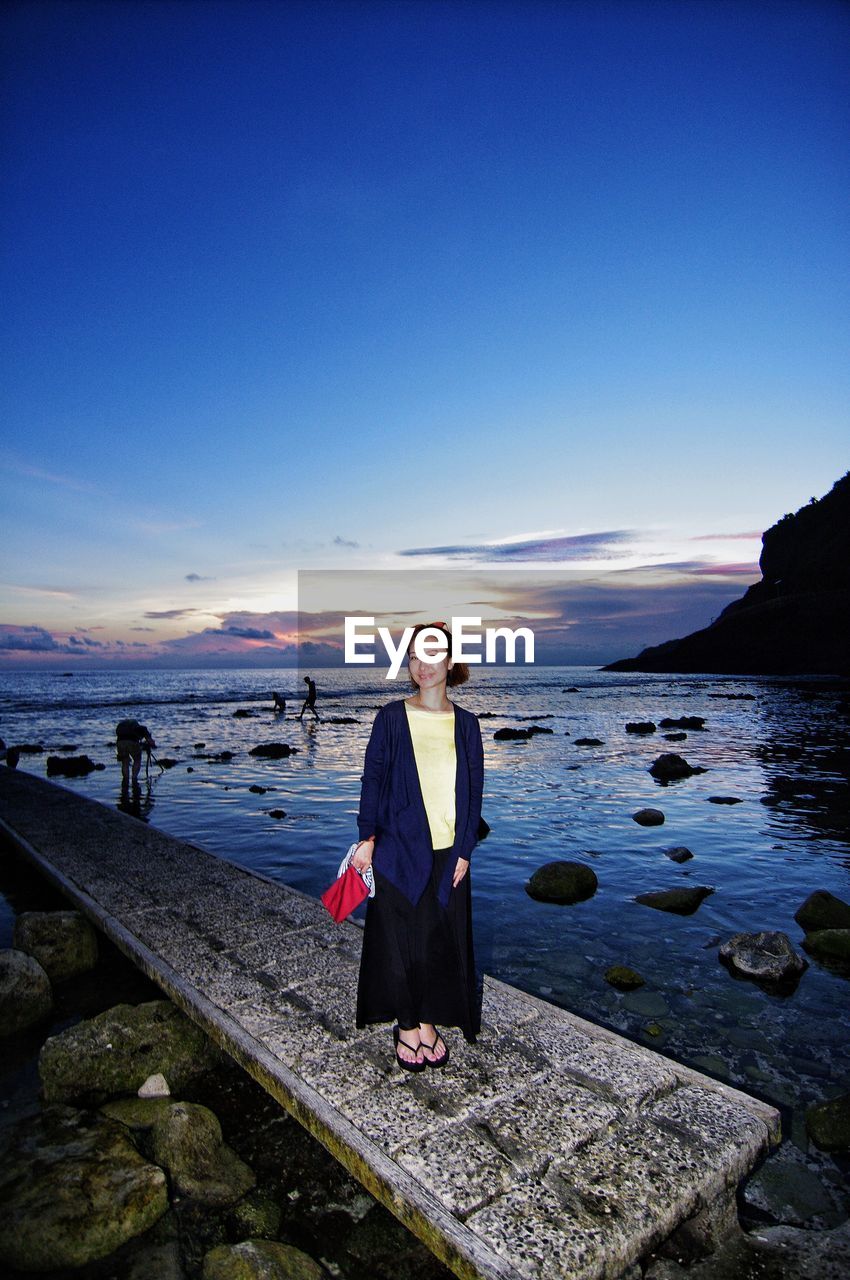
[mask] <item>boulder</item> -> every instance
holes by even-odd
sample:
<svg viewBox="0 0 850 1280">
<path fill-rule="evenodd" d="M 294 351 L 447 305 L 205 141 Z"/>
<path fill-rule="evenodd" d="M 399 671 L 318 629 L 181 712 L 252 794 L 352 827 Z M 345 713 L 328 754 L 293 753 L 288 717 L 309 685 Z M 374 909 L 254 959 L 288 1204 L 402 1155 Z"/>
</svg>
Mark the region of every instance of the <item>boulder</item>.
<svg viewBox="0 0 850 1280">
<path fill-rule="evenodd" d="M 605 973 L 604 977 L 607 982 L 618 990 L 623 991 L 632 991 L 643 985 L 646 981 L 640 974 L 627 966 L 616 965 L 610 967 Z"/>
<path fill-rule="evenodd" d="M 665 816 L 662 811 L 654 808 L 644 808 L 632 815 L 634 821 L 640 825 L 648 827 L 663 825 L 665 821 Z"/>
<path fill-rule="evenodd" d="M 165 1109 L 152 1128 L 151 1145 L 154 1160 L 168 1171 L 170 1184 L 176 1193 L 207 1205 L 225 1206 L 234 1204 L 254 1186 L 256 1180 L 252 1171 L 223 1141 L 220 1125 L 214 1113 L 200 1104 L 177 1102 Z"/>
<path fill-rule="evenodd" d="M 136 1093 L 150 1075 L 162 1072 L 178 1092 L 209 1065 L 210 1047 L 206 1035 L 168 1000 L 156 1000 L 136 1006 L 120 1004 L 45 1041 L 38 1058 L 45 1099 L 50 1102 L 76 1100 L 99 1102 L 113 1096 Z"/>
<path fill-rule="evenodd" d="M 16 920 L 13 938 L 15 947 L 35 958 L 53 982 L 60 981 L 89 970 L 96 964 L 98 952 L 97 935 L 88 921 L 79 911 L 52 911 L 48 912 L 24 912 Z"/>
<path fill-rule="evenodd" d="M 681 864 L 693 858 L 693 853 L 687 847 L 681 846 L 668 848 L 664 851 L 666 856 L 675 862 Z"/>
<path fill-rule="evenodd" d="M 267 814 L 272 818 L 278 820 L 282 819 L 286 817 L 286 811 L 279 808 L 269 809 Z"/>
<path fill-rule="evenodd" d="M 708 802 L 717 805 L 723 805 L 730 806 L 738 804 L 742 802 L 741 798 L 728 796 L 712 796 L 708 798 Z"/>
<path fill-rule="evenodd" d="M 604 741 L 597 738 L 586 737 L 583 737 L 575 739 L 575 746 L 581 746 L 594 747 L 604 745 Z"/>
<path fill-rule="evenodd" d="M 63 1106 L 52 1106 L 23 1122 L 15 1131 L 0 1174 L 0 1257 L 7 1267 L 23 1271 L 45 1271 L 82 1266 L 107 1255 L 150 1228 L 168 1209 L 167 1185 L 163 1171 L 141 1157 L 125 1128 L 104 1116 Z"/>
<path fill-rule="evenodd" d="M 675 753 L 664 753 L 650 766 L 649 771 L 658 782 L 667 783 L 686 778 L 706 771 L 703 768 L 691 765 L 681 756 Z"/>
<path fill-rule="evenodd" d="M 807 934 L 802 944 L 804 949 L 818 960 L 837 963 L 843 967 L 850 965 L 850 929 L 825 929 L 811 932 Z"/>
<path fill-rule="evenodd" d="M 593 896 L 598 886 L 598 879 L 592 868 L 584 864 L 568 861 L 553 861 L 537 869 L 526 884 L 526 891 L 534 900 L 564 904 L 570 904 L 585 900 Z"/>
<path fill-rule="evenodd" d="M 648 735 L 656 732 L 657 728 L 656 724 L 652 722 L 628 722 L 625 727 L 627 733 L 639 735 Z"/>
<path fill-rule="evenodd" d="M 257 745 L 250 750 L 249 754 L 254 757 L 270 759 L 279 759 L 286 758 L 297 750 L 282 742 L 271 742 Z"/>
<path fill-rule="evenodd" d="M 260 795 L 266 794 L 269 788 L 256 784 L 253 784 L 248 787 L 249 792 Z"/>
<path fill-rule="evenodd" d="M 529 737 L 542 734 L 547 735 L 552 735 L 555 731 L 549 727 L 543 727 L 535 724 L 528 727 L 527 730 Z"/>
<path fill-rule="evenodd" d="M 47 756 L 46 771 L 48 776 L 56 776 L 77 777 L 84 776 L 93 771 L 104 771 L 105 765 L 101 763 L 96 763 L 84 754 L 79 756 L 70 756 L 64 757 L 53 755 Z"/>
<path fill-rule="evenodd" d="M 806 960 L 795 951 L 787 935 L 778 931 L 764 931 L 756 933 L 740 933 L 733 936 L 719 948 L 719 959 L 731 970 L 743 977 L 769 984 L 782 984 L 795 983 L 808 966 Z"/>
<path fill-rule="evenodd" d="M 843 1152 L 850 1152 L 850 1092 L 811 1106 L 806 1111 L 806 1126 L 809 1137 L 821 1150 Z"/>
<path fill-rule="evenodd" d="M 282 1215 L 280 1206 L 272 1195 L 255 1189 L 247 1194 L 234 1205 L 230 1213 L 229 1218 L 241 1238 L 255 1238 L 274 1239 L 279 1232 Z"/>
<path fill-rule="evenodd" d="M 174 1100 L 170 1097 L 122 1097 L 103 1103 L 99 1109 L 106 1116 L 121 1123 L 134 1132 L 146 1132 L 151 1130 L 173 1104 Z"/>
<path fill-rule="evenodd" d="M 850 929 L 850 904 L 824 890 L 816 890 L 808 897 L 795 914 L 794 919 L 806 933 L 829 929 Z"/>
<path fill-rule="evenodd" d="M 669 732 L 662 735 L 664 740 L 672 742 L 679 742 L 687 740 L 687 733 L 680 731 L 675 731 L 673 732 Z"/>
<path fill-rule="evenodd" d="M 47 974 L 37 960 L 21 951 L 13 949 L 0 950 L 0 1036 L 7 1036 L 18 1033 L 47 1017 L 53 1009 L 53 999 L 51 985 Z"/>
<path fill-rule="evenodd" d="M 202 1280 L 326 1280 L 326 1271 L 308 1255 L 293 1246 L 274 1241 L 259 1239 L 250 1239 L 235 1245 L 218 1245 L 204 1256 Z"/>
<path fill-rule="evenodd" d="M 636 901 L 658 910 L 681 915 L 689 915 L 694 913 L 699 907 L 704 899 L 714 892 L 714 888 L 703 886 L 679 887 L 664 891 L 650 892 L 637 895 Z"/>
<path fill-rule="evenodd" d="M 663 718 L 660 722 L 661 727 L 667 729 L 702 730 L 705 726 L 705 718 L 697 716 L 685 716 L 677 718 Z"/>
<path fill-rule="evenodd" d="M 495 741 L 529 740 L 530 733 L 527 728 L 504 727 L 494 732 L 493 737 Z"/>
</svg>

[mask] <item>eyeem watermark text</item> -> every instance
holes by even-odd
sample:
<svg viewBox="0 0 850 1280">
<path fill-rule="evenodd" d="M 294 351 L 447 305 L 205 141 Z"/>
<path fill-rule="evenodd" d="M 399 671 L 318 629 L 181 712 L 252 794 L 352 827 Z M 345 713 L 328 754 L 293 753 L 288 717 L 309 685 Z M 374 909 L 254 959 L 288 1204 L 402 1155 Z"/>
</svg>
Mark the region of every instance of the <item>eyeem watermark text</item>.
<svg viewBox="0 0 850 1280">
<path fill-rule="evenodd" d="M 468 664 L 492 663 L 497 661 L 497 641 L 504 641 L 504 661 L 510 665 L 516 662 L 516 645 L 518 638 L 523 640 L 523 661 L 528 665 L 534 663 L 534 634 L 530 628 L 488 627 L 481 631 L 481 617 L 452 617 L 451 622 L 451 658 L 453 662 Z M 345 664 L 375 664 L 375 617 L 346 617 L 344 621 Z M 397 645 L 388 627 L 377 627 L 377 634 L 390 660 L 386 679 L 397 679 L 415 629 L 412 625 L 405 628 Z M 440 628 L 426 627 L 416 635 L 413 652 L 422 661 L 438 663 L 449 649 L 449 639 Z M 362 650 L 359 646 L 369 646 L 368 650 Z M 480 651 L 483 642 L 483 659 Z M 476 651 L 468 646 L 478 646 Z"/>
</svg>

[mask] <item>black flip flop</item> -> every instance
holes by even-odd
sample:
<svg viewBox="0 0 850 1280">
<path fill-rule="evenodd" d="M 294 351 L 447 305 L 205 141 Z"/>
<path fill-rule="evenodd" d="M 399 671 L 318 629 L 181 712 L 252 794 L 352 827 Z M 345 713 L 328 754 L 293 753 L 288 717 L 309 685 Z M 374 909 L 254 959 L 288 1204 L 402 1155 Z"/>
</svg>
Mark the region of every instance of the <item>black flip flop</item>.
<svg viewBox="0 0 850 1280">
<path fill-rule="evenodd" d="M 420 1042 L 424 1047 L 432 1052 L 434 1051 L 438 1042 L 442 1039 L 444 1044 L 445 1052 L 442 1057 L 434 1061 L 430 1060 L 426 1057 L 424 1059 L 425 1066 L 432 1069 L 441 1069 L 445 1067 L 449 1058 L 449 1049 L 444 1039 L 439 1031 L 435 1027 L 436 1035 L 433 1044 L 429 1044 L 420 1038 Z"/>
<path fill-rule="evenodd" d="M 409 1062 L 401 1057 L 398 1052 L 398 1046 L 400 1042 L 412 1052 L 417 1052 L 418 1048 L 411 1045 L 402 1039 L 399 1026 L 395 1026 L 393 1029 L 394 1044 L 396 1049 L 396 1059 L 400 1068 L 412 1072 L 420 1072 L 425 1070 L 426 1065 L 426 1061 L 418 1062 Z"/>
</svg>

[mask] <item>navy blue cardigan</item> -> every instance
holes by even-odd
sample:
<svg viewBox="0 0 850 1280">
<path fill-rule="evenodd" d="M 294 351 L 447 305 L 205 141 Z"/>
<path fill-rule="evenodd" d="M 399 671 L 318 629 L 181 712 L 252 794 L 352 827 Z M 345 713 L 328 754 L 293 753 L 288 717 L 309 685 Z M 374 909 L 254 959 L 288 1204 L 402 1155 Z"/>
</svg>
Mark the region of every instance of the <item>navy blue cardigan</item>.
<svg viewBox="0 0 850 1280">
<path fill-rule="evenodd" d="M 361 840 L 375 835 L 374 866 L 415 905 L 419 901 L 431 875 L 433 860 L 431 835 L 422 795 L 404 699 L 385 704 L 376 716 L 366 751 L 357 826 Z M 438 899 L 447 907 L 457 860 L 470 858 L 478 837 L 483 787 L 483 750 L 478 717 L 455 704 L 456 810 L 454 843 L 438 891 Z"/>
</svg>

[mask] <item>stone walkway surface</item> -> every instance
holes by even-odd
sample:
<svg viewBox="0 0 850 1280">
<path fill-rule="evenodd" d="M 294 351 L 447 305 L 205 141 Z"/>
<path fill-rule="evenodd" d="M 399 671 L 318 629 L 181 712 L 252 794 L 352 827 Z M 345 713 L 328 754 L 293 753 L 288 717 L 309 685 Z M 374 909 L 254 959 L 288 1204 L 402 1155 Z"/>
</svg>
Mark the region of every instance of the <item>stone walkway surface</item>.
<svg viewBox="0 0 850 1280">
<path fill-rule="evenodd" d="M 394 1065 L 389 1027 L 355 1029 L 354 1002 L 362 931 L 355 923 L 333 924 L 320 902 L 42 779 L 3 768 L 0 772 L 0 828 L 48 878 L 460 1277 L 548 1280 L 615 1278 L 688 1219 L 709 1221 L 729 1205 L 739 1182 L 778 1138 L 778 1113 L 767 1105 L 505 984 L 485 977 L 481 1036 L 473 1046 L 452 1035 L 450 1063 L 443 1072 L 403 1073 Z"/>
</svg>

